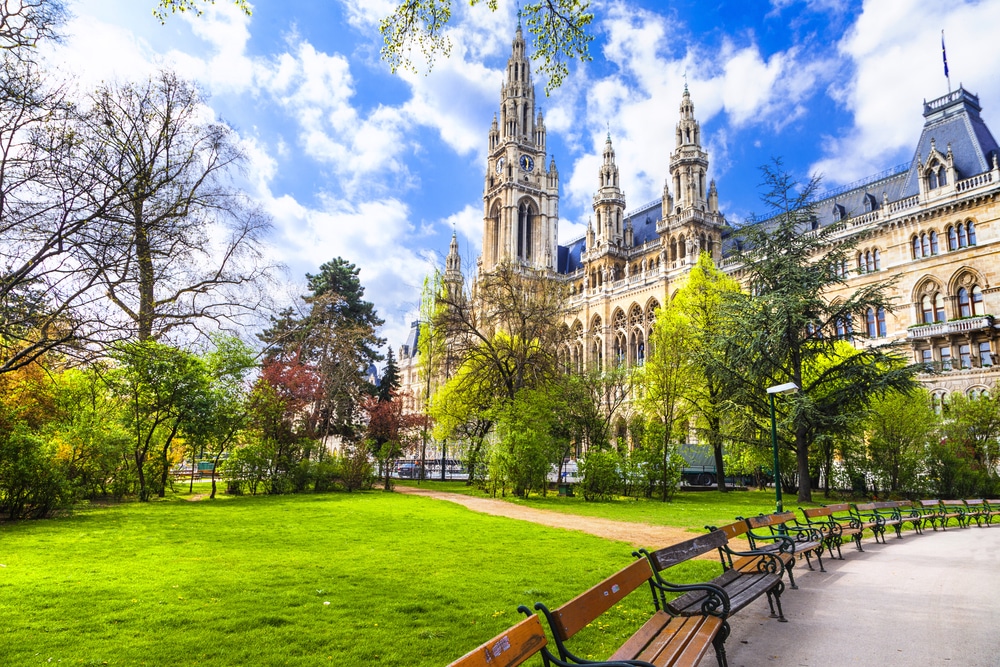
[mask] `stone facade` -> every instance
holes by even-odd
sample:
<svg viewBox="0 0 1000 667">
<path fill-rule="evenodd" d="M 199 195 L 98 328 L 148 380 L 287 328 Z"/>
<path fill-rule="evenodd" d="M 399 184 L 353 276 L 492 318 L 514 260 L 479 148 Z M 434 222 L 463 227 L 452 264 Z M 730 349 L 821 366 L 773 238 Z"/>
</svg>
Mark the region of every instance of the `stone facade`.
<svg viewBox="0 0 1000 667">
<path fill-rule="evenodd" d="M 642 365 L 655 309 L 668 301 L 702 250 L 708 251 L 723 270 L 740 279 L 738 244 L 719 209 L 716 185 L 709 178 L 709 155 L 703 149 L 694 105 L 686 84 L 681 98 L 675 138 L 661 198 L 627 212 L 610 133 L 605 144 L 586 235 L 564 246 L 558 246 L 558 175 L 553 158 L 545 170 L 545 132 L 542 113 L 535 114 L 534 93 L 520 28 L 514 40 L 497 116 L 490 127 L 484 193 L 484 240 L 477 270 L 484 273 L 504 260 L 547 271 L 553 279 L 566 281 L 570 292 L 566 320 L 574 337 L 565 351 L 568 364 L 578 370 L 615 363 Z M 921 378 L 938 400 L 952 392 L 974 393 L 992 388 L 997 380 L 998 325 L 992 315 L 1000 309 L 1000 176 L 997 143 L 981 117 L 978 97 L 962 88 L 923 105 L 924 127 L 912 161 L 822 195 L 808 233 L 831 224 L 843 225 L 836 239 L 860 238 L 854 260 L 842 269 L 846 285 L 828 296 L 835 300 L 872 282 L 893 278 L 894 312 L 869 312 L 864 321 L 851 324 L 864 329 L 866 344 L 902 341 L 912 358 L 934 370 Z M 399 355 L 405 378 L 415 381 L 416 325 Z M 459 272 L 457 248 L 453 242 L 448 269 Z"/>
</svg>

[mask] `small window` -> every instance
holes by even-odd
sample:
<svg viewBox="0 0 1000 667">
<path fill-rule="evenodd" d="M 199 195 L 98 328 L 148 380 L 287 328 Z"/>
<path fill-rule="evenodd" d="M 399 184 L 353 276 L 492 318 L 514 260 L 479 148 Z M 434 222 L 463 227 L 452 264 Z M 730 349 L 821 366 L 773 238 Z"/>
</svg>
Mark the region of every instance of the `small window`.
<svg viewBox="0 0 1000 667">
<path fill-rule="evenodd" d="M 933 351 L 930 348 L 921 350 L 921 361 L 924 365 L 929 366 L 933 363 Z"/>
<path fill-rule="evenodd" d="M 914 236 L 912 240 L 912 259 L 918 259 L 922 257 L 921 242 L 919 236 Z"/>
<path fill-rule="evenodd" d="M 925 295 L 921 300 L 922 320 L 926 325 L 934 322 L 934 312 L 931 298 L 929 295 Z"/>
<path fill-rule="evenodd" d="M 984 367 L 991 367 L 993 363 L 990 341 L 981 341 L 978 346 L 980 366 Z"/>
<path fill-rule="evenodd" d="M 968 246 L 967 230 L 964 224 L 959 224 L 955 227 L 957 227 L 958 240 L 958 247 L 963 248 Z"/>
<path fill-rule="evenodd" d="M 951 349 L 947 346 L 943 346 L 938 349 L 941 366 L 941 370 L 948 371 L 952 370 L 951 357 Z"/>
<path fill-rule="evenodd" d="M 928 189 L 936 189 L 938 186 L 938 181 L 936 172 L 932 170 L 929 173 L 927 178 L 928 182 Z"/>
<path fill-rule="evenodd" d="M 968 369 L 972 367 L 971 358 L 971 346 L 968 344 L 961 344 L 959 348 L 960 368 L 964 369 Z"/>
<path fill-rule="evenodd" d="M 938 185 L 942 187 L 947 185 L 947 172 L 944 166 L 941 166 L 938 171 Z"/>
<path fill-rule="evenodd" d="M 877 248 L 873 252 L 873 270 L 877 272 L 881 270 L 881 265 L 880 252 Z"/>
<path fill-rule="evenodd" d="M 876 312 L 877 326 L 877 333 L 878 337 L 884 337 L 887 335 L 886 318 L 885 308 L 879 307 Z"/>
<path fill-rule="evenodd" d="M 834 204 L 832 211 L 832 217 L 834 221 L 839 221 L 845 218 L 845 209 L 843 205 L 838 204 Z"/>
<path fill-rule="evenodd" d="M 927 257 L 931 255 L 931 252 L 929 236 L 925 233 L 920 235 L 921 243 L 922 257 Z"/>
<path fill-rule="evenodd" d="M 868 308 L 866 315 L 866 333 L 869 338 L 874 338 L 877 336 L 876 319 L 875 310 L 872 308 Z"/>
<path fill-rule="evenodd" d="M 949 226 L 947 229 L 948 237 L 948 241 L 949 251 L 954 251 L 959 248 L 958 239 L 958 235 L 955 226 Z"/>
<path fill-rule="evenodd" d="M 974 222 L 970 220 L 966 224 L 967 228 L 967 232 L 968 242 L 970 246 L 974 246 L 977 244 L 975 226 Z"/>
<path fill-rule="evenodd" d="M 931 255 L 936 255 L 939 253 L 938 236 L 935 230 L 929 233 L 930 247 Z"/>
</svg>

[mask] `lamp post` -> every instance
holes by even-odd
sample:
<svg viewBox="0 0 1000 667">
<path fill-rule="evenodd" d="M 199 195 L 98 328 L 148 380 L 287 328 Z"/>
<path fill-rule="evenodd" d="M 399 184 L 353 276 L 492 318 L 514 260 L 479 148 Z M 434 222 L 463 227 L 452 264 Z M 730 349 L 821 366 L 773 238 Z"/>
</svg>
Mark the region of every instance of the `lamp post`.
<svg viewBox="0 0 1000 667">
<path fill-rule="evenodd" d="M 776 502 L 776 510 L 779 514 L 783 511 L 779 456 L 776 430 L 775 399 L 775 394 L 790 394 L 795 393 L 800 389 L 793 381 L 783 384 L 770 387 L 766 390 L 769 397 L 770 407 L 771 431 L 771 437 L 774 461 L 773 472 L 775 488 Z"/>
</svg>

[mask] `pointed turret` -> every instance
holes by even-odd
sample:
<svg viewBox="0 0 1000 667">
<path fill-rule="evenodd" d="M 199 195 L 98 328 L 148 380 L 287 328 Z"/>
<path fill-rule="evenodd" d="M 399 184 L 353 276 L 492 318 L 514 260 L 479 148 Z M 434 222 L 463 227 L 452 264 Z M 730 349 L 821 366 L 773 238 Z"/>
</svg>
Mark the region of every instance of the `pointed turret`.
<svg viewBox="0 0 1000 667">
<path fill-rule="evenodd" d="M 490 272 L 501 262 L 509 261 L 536 270 L 556 271 L 556 258 L 558 214 L 558 177 L 553 160 L 548 171 L 544 168 L 546 153 L 546 134 L 542 111 L 535 108 L 535 94 L 522 29 L 517 27 L 501 90 L 499 116 L 491 127 L 484 193 L 484 229 L 481 271 Z"/>
<path fill-rule="evenodd" d="M 461 271 L 461 259 L 459 253 L 457 238 L 457 234 L 453 232 L 448 254 L 445 261 L 445 272 L 443 282 L 451 298 L 454 299 L 461 295 L 463 281 L 463 277 Z"/>
<path fill-rule="evenodd" d="M 596 229 L 596 241 L 598 245 L 605 244 L 622 245 L 625 239 L 624 234 L 623 221 L 625 205 L 625 197 L 619 186 L 619 172 L 615 159 L 615 153 L 609 131 L 607 136 L 603 152 L 603 161 L 599 171 L 599 187 L 597 192 L 594 196 L 593 206 L 597 222 Z"/>
</svg>

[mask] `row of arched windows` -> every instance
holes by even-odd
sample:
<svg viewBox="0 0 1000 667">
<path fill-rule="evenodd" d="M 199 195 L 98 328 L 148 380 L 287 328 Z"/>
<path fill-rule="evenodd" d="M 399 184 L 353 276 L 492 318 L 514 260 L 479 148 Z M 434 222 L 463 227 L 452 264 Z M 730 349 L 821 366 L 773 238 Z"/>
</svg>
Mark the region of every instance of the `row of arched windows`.
<svg viewBox="0 0 1000 667">
<path fill-rule="evenodd" d="M 862 274 L 881 271 L 881 258 L 879 249 L 875 248 L 859 252 L 857 259 L 858 272 Z"/>
<path fill-rule="evenodd" d="M 975 223 L 970 220 L 947 226 L 946 233 L 948 241 L 948 250 L 953 251 L 977 245 Z M 916 234 L 911 239 L 911 252 L 913 260 L 939 255 L 939 245 L 938 234 L 934 229 Z"/>
<path fill-rule="evenodd" d="M 654 299 L 649 302 L 644 309 L 634 303 L 629 309 L 627 314 L 621 309 L 617 309 L 613 316 L 609 340 L 610 344 L 609 350 L 613 363 L 617 366 L 643 366 L 650 349 L 650 340 L 658 302 Z M 592 320 L 589 335 L 585 334 L 582 324 L 578 321 L 572 326 L 570 340 L 562 353 L 565 370 L 583 371 L 584 366 L 604 370 L 605 333 L 601 316 L 596 316 Z M 589 359 L 584 360 L 584 352 L 589 352 Z"/>
<path fill-rule="evenodd" d="M 970 286 L 962 286 L 955 292 L 954 301 L 956 310 L 954 314 L 954 318 L 962 318 L 986 315 L 982 290 L 979 285 L 974 284 Z M 919 321 L 924 324 L 946 321 L 945 297 L 941 291 L 930 291 L 921 297 L 920 306 Z"/>
</svg>

